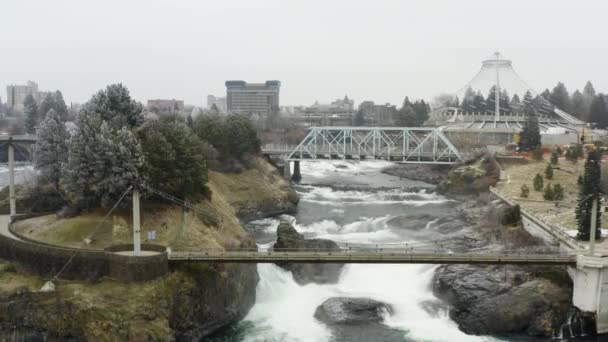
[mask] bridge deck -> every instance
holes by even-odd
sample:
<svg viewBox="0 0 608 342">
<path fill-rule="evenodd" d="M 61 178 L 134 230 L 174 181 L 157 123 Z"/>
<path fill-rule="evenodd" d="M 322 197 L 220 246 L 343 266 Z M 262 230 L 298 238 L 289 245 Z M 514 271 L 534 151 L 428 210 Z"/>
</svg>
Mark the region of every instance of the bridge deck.
<svg viewBox="0 0 608 342">
<path fill-rule="evenodd" d="M 369 252 L 353 253 L 346 251 L 324 252 L 295 252 L 261 251 L 254 252 L 248 251 L 186 252 L 176 251 L 169 254 L 169 261 L 174 262 L 203 262 L 226 263 L 275 263 L 279 262 L 300 263 L 349 263 L 406 264 L 524 264 L 547 265 L 576 265 L 576 255 L 548 254 L 525 254 L 513 253 L 497 254 L 447 253 L 443 252 L 439 253 L 377 252 Z"/>
</svg>

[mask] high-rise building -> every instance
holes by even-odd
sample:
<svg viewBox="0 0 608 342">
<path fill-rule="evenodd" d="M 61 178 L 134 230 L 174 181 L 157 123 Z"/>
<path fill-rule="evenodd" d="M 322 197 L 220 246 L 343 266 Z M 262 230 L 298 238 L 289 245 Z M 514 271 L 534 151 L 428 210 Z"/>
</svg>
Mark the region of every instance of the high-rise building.
<svg viewBox="0 0 608 342">
<path fill-rule="evenodd" d="M 26 85 L 7 85 L 7 107 L 11 110 L 15 112 L 23 112 L 24 108 L 24 104 L 25 98 L 29 95 L 33 95 L 36 100 L 40 101 L 38 93 L 38 84 L 29 80 Z"/>
<path fill-rule="evenodd" d="M 216 106 L 220 113 L 225 113 L 227 112 L 227 108 L 226 97 L 217 97 L 213 95 L 208 95 L 207 98 L 207 109 L 211 109 L 214 105 Z"/>
<path fill-rule="evenodd" d="M 273 80 L 262 83 L 247 83 L 238 79 L 237 81 L 226 81 L 227 95 L 226 99 L 227 109 L 228 113 L 251 114 L 267 115 L 273 113 L 278 113 L 280 109 L 279 102 L 280 81 Z"/>
</svg>

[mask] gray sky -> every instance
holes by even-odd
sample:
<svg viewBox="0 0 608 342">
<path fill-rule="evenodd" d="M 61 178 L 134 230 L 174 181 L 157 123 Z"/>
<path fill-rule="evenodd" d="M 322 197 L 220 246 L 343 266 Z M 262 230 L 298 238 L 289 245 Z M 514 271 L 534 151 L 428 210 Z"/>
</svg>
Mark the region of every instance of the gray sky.
<svg viewBox="0 0 608 342">
<path fill-rule="evenodd" d="M 429 99 L 440 92 L 454 92 L 468 82 L 479 69 L 481 60 L 497 50 L 513 61 L 515 69 L 535 88 L 553 87 L 558 80 L 565 82 L 571 92 L 591 79 L 597 90 L 608 91 L 608 29 L 606 25 L 608 1 L 504 0 L 419 1 L 289 0 L 196 1 L 176 0 L 59 0 L 13 1 L 3 0 L 1 4 L 0 95 L 5 102 L 7 83 L 23 83 L 29 79 L 37 81 L 42 89 L 61 90 L 67 101 L 85 102 L 94 92 L 111 83 L 121 82 L 128 86 L 135 98 L 141 101 L 151 98 L 178 98 L 192 104 L 205 104 L 207 94 L 225 95 L 224 80 L 241 79 L 251 82 L 277 79 L 282 82 L 281 105 L 311 104 L 316 100 L 327 102 L 347 94 L 358 102 L 368 99 L 383 102 L 401 103 L 404 96 Z"/>
</svg>

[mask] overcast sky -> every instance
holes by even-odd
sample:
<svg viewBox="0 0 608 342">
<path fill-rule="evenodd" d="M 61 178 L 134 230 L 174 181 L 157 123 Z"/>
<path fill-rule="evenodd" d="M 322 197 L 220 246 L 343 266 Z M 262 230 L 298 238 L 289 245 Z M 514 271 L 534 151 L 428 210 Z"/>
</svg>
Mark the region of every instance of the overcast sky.
<svg viewBox="0 0 608 342">
<path fill-rule="evenodd" d="M 347 94 L 359 103 L 363 100 L 400 103 L 404 96 L 429 99 L 442 92 L 455 92 L 470 80 L 480 67 L 480 62 L 497 50 L 513 61 L 514 68 L 535 88 L 553 87 L 558 80 L 565 82 L 570 91 L 582 87 L 587 80 L 592 80 L 597 90 L 608 91 L 608 1 L 452 0 L 439 1 L 339 0 L 256 0 L 229 1 L 173 0 L 43 0 L 15 1 L 1 0 L 0 95 L 5 102 L 7 84 L 36 80 L 42 90 L 62 90 L 66 101 L 84 102 L 95 92 L 111 83 L 123 82 L 140 102 L 152 98 L 178 98 L 192 104 L 204 105 L 208 94 L 225 95 L 224 80 L 240 79 L 254 83 L 274 78 L 282 82 L 281 105 L 311 104 L 316 100 L 327 102 Z"/>
</svg>

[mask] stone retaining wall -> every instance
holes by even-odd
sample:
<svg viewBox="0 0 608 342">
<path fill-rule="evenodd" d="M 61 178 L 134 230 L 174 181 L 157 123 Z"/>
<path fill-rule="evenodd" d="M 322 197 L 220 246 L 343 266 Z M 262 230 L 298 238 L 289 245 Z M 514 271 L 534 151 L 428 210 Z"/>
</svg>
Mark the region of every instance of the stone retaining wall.
<svg viewBox="0 0 608 342">
<path fill-rule="evenodd" d="M 112 246 L 104 250 L 82 249 L 62 247 L 52 245 L 27 238 L 17 233 L 9 225 L 9 230 L 17 239 L 0 234 L 0 258 L 16 262 L 16 265 L 20 270 L 46 278 L 50 278 L 61 272 L 60 278 L 64 279 L 93 281 L 105 276 L 122 281 L 142 281 L 155 279 L 168 273 L 168 255 L 165 246 L 142 244 L 142 250 L 158 252 L 158 254 L 143 256 L 116 255 L 115 251 L 126 251 L 133 250 L 133 245 L 122 245 Z"/>
</svg>

